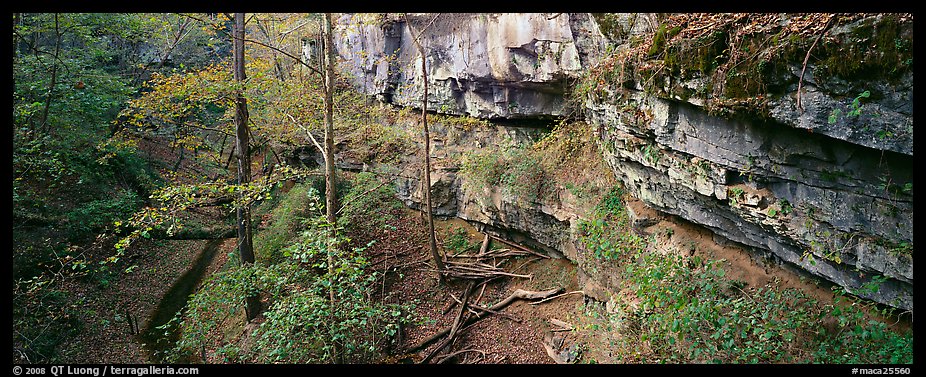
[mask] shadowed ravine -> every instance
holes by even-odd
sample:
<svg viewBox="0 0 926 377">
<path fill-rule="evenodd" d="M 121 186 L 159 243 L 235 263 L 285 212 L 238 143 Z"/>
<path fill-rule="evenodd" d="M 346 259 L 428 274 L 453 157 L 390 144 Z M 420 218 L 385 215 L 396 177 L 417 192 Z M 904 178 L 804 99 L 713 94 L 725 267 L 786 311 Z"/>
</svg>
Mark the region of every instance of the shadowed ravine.
<svg viewBox="0 0 926 377">
<path fill-rule="evenodd" d="M 139 335 L 140 339 L 148 353 L 150 362 L 163 362 L 163 352 L 172 348 L 179 338 L 179 330 L 175 323 L 165 329 L 157 328 L 166 324 L 180 312 L 185 309 L 189 298 L 199 286 L 208 268 L 224 239 L 214 239 L 208 241 L 203 250 L 193 262 L 191 267 L 175 282 L 162 298 L 145 328 Z"/>
</svg>

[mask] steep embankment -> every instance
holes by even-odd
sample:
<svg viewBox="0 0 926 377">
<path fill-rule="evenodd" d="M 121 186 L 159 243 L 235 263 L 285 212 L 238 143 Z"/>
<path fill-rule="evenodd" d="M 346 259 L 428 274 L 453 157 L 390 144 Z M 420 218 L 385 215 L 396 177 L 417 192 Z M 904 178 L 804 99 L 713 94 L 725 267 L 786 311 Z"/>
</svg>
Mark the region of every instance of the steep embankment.
<svg viewBox="0 0 926 377">
<path fill-rule="evenodd" d="M 438 162 L 432 180 L 437 213 L 482 224 L 487 231 L 525 237 L 534 246 L 578 260 L 584 259 L 576 240 L 578 224 L 594 203 L 588 203 L 617 179 L 634 196 L 662 213 L 674 215 L 709 230 L 760 259 L 815 275 L 873 300 L 904 309 L 912 309 L 913 194 L 912 189 L 912 17 L 901 15 L 859 15 L 831 19 L 829 15 L 682 15 L 661 19 L 648 15 L 533 14 L 412 16 L 415 33 L 421 31 L 429 74 L 429 110 L 447 114 L 465 114 L 488 119 L 548 119 L 562 115 L 584 116 L 588 125 L 574 127 L 575 140 L 592 140 L 592 144 L 574 143 L 582 164 L 551 166 L 548 162 L 567 163 L 575 158 L 550 159 L 553 150 L 501 147 L 533 144 L 544 129 L 487 125 L 435 126 L 434 152 Z M 420 58 L 404 18 L 346 15 L 339 19 L 337 45 L 345 67 L 362 91 L 397 105 L 416 107 L 421 95 Z M 414 207 L 420 200 L 418 162 L 413 153 L 400 158 L 399 197 Z M 876 290 L 861 289 L 873 281 L 880 283 Z"/>
</svg>

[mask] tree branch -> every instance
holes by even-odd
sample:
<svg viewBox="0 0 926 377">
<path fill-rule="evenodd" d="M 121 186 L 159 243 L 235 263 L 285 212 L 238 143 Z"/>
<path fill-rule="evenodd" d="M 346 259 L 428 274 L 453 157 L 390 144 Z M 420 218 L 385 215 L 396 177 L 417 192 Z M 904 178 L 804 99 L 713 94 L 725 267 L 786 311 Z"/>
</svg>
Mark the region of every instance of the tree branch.
<svg viewBox="0 0 926 377">
<path fill-rule="evenodd" d="M 293 55 L 285 51 L 280 49 L 258 41 L 245 38 L 243 38 L 243 41 L 253 43 L 265 47 L 269 48 L 286 56 L 294 60 L 298 63 L 309 69 L 317 74 L 322 75 L 320 71 L 305 62 L 300 58 Z M 186 14 L 181 13 L 181 15 L 198 20 L 202 22 L 215 25 L 200 18 Z M 231 35 L 231 38 L 235 39 L 238 37 Z M 227 34 L 227 30 L 225 33 Z"/>
<path fill-rule="evenodd" d="M 499 311 L 513 302 L 518 299 L 528 300 L 543 299 L 560 293 L 564 290 L 561 288 L 552 290 L 537 292 L 531 291 L 527 291 L 519 289 L 515 290 L 510 296 L 498 303 L 490 307 L 489 310 L 495 311 Z M 447 328 L 425 340 L 420 344 L 408 351 L 410 352 L 417 352 L 450 332 L 452 328 Z M 464 327 L 476 322 L 480 319 L 486 317 L 472 317 L 464 323 Z"/>
<path fill-rule="evenodd" d="M 390 182 L 388 181 L 384 181 L 377 186 L 369 190 L 358 196 L 354 197 L 342 204 L 340 209 L 336 213 L 339 214 L 353 202 L 358 199 L 362 198 L 383 186 L 388 183 Z"/>
<path fill-rule="evenodd" d="M 287 113 L 283 113 L 286 115 L 299 127 L 304 130 L 311 140 L 312 142 L 320 152 L 325 160 L 326 162 L 328 158 L 325 152 L 324 148 L 320 145 L 309 130 L 298 122 L 294 117 Z"/>
<path fill-rule="evenodd" d="M 797 98 L 796 100 L 798 109 L 802 114 L 804 111 L 801 100 L 802 84 L 804 76 L 810 56 L 812 51 L 815 46 L 819 41 L 826 33 L 830 26 L 833 20 L 837 19 L 837 14 L 833 14 L 827 22 L 823 29 L 814 41 L 808 50 L 803 61 L 803 64 L 801 74 L 799 78 L 797 93 Z"/>
</svg>

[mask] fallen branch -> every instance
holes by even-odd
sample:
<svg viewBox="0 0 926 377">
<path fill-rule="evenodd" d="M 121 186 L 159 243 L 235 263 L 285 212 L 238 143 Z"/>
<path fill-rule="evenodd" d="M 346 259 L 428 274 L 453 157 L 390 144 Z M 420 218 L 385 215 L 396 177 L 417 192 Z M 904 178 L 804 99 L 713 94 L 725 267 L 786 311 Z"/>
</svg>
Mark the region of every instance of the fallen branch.
<svg viewBox="0 0 926 377">
<path fill-rule="evenodd" d="M 506 272 L 498 267 L 478 262 L 467 263 L 451 261 L 446 261 L 445 268 L 442 272 L 449 277 L 454 277 L 466 279 L 472 279 L 489 278 L 499 276 L 510 276 L 531 279 L 532 275 L 523 275 Z"/>
<path fill-rule="evenodd" d="M 468 309 L 471 313 L 477 317 L 481 317 L 483 315 L 472 309 L 478 309 L 484 313 L 488 313 L 498 315 L 509 319 L 520 324 L 522 321 L 521 319 L 515 316 L 486 308 L 479 305 L 467 302 L 466 305 Z M 455 303 L 459 304 L 463 302 L 452 294 L 449 294 L 453 300 L 451 304 Z M 446 313 L 446 310 L 443 312 Z"/>
<path fill-rule="evenodd" d="M 325 160 L 326 162 L 328 157 L 324 149 L 314 137 L 310 131 L 296 120 L 293 116 L 287 113 L 283 113 L 286 115 L 292 120 L 294 124 L 303 129 L 309 137 L 313 144 L 319 151 Z"/>
<path fill-rule="evenodd" d="M 442 309 L 441 313 L 442 315 L 446 315 L 451 309 L 455 304 L 461 302 L 457 299 L 451 294 L 450 293 L 451 300 L 448 301 Z"/>
<path fill-rule="evenodd" d="M 488 234 L 485 234 L 484 239 L 480 248 L 478 255 L 483 255 L 487 252 L 491 242 L 491 239 Z"/>
<path fill-rule="evenodd" d="M 550 258 L 549 256 L 535 251 L 522 245 L 509 241 L 502 239 L 498 237 L 489 235 L 493 239 L 501 242 L 518 249 L 546 258 Z"/>
<path fill-rule="evenodd" d="M 554 346 L 554 342 L 553 333 L 549 331 L 544 334 L 544 337 L 541 343 L 545 350 L 548 355 L 558 364 L 571 364 L 561 353 L 557 352 Z"/>
<path fill-rule="evenodd" d="M 570 324 L 560 320 L 554 318 L 550 318 L 550 322 L 554 325 L 559 327 L 562 329 L 554 329 L 550 331 L 570 331 L 574 329 L 574 327 Z"/>
<path fill-rule="evenodd" d="M 536 302 L 532 302 L 529 304 L 534 305 L 535 305 L 561 297 L 572 294 L 580 293 L 584 294 L 584 291 L 579 290 L 581 291 L 573 291 L 565 293 L 560 294 L 552 297 L 546 298 L 542 300 Z"/>
<path fill-rule="evenodd" d="M 484 295 L 485 289 L 489 280 L 488 278 L 487 280 L 485 280 L 480 283 L 481 287 L 479 295 L 476 298 L 473 302 L 475 305 L 479 305 L 479 303 Z"/>
<path fill-rule="evenodd" d="M 441 358 L 440 360 L 436 361 L 436 364 L 442 364 L 453 357 L 467 352 L 477 352 L 481 354 L 484 359 L 486 354 L 484 351 L 473 349 L 463 349 L 465 350 L 460 350 L 446 355 Z"/>
<path fill-rule="evenodd" d="M 358 199 L 360 199 L 366 196 L 390 182 L 391 181 L 383 181 L 377 186 L 364 192 L 364 193 L 358 196 L 351 198 L 345 202 L 337 212 L 338 215 L 353 202 Z"/>
<path fill-rule="evenodd" d="M 419 362 L 419 364 L 424 364 L 426 363 L 444 348 L 451 343 L 457 334 L 457 330 L 459 329 L 467 306 L 466 304 L 475 282 L 470 282 L 464 292 L 462 302 L 460 309 L 449 331 L 450 334 L 446 340 L 436 348 L 429 353 L 426 357 Z"/>
<path fill-rule="evenodd" d="M 486 313 L 494 314 L 513 321 L 517 323 L 521 323 L 522 319 L 513 315 L 493 310 L 481 306 L 470 304 L 466 304 L 471 308 L 475 308 L 480 310 Z"/>
<path fill-rule="evenodd" d="M 489 309 L 497 312 L 509 305 L 516 300 L 528 300 L 545 299 L 563 292 L 564 288 L 559 288 L 550 290 L 537 292 L 518 289 L 506 298 L 498 303 L 488 308 Z M 452 328 L 446 328 L 424 340 L 418 345 L 409 350 L 409 352 L 416 352 L 426 347 L 450 332 Z M 485 317 L 471 317 L 464 323 L 464 327 L 468 326 Z"/>
</svg>

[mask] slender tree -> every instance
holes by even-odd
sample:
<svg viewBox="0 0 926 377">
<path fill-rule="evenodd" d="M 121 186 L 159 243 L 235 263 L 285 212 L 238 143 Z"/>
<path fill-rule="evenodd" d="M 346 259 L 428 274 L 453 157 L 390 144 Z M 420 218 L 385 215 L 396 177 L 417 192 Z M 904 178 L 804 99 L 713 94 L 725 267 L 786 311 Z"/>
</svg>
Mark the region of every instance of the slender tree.
<svg viewBox="0 0 926 377">
<path fill-rule="evenodd" d="M 336 238 L 337 210 L 336 185 L 336 179 L 334 161 L 333 101 L 334 81 L 334 70 L 335 58 L 332 31 L 332 18 L 331 13 L 325 13 L 324 17 L 325 59 L 325 92 L 324 96 L 325 116 L 325 154 L 326 198 L 326 217 L 331 231 L 327 253 L 329 278 L 331 283 L 329 287 L 330 313 L 332 324 L 334 326 L 336 300 L 334 289 L 335 272 L 334 267 L 334 255 L 336 246 L 333 242 Z M 342 363 L 341 351 L 338 340 L 333 340 L 333 362 Z"/>
<path fill-rule="evenodd" d="M 251 174 L 250 169 L 251 162 L 250 155 L 247 101 L 242 90 L 239 86 L 236 96 L 236 111 L 234 119 L 236 130 L 236 145 L 238 161 L 237 178 L 238 185 L 245 185 L 249 183 Z M 255 260 L 252 239 L 250 205 L 245 203 L 238 206 L 237 210 L 238 246 L 240 259 L 243 264 L 253 264 Z M 234 79 L 239 85 L 246 81 L 244 44 L 245 36 L 244 13 L 234 13 L 233 43 Z M 246 314 L 249 321 L 257 316 L 260 304 L 258 295 L 251 295 L 246 298 Z"/>
<path fill-rule="evenodd" d="M 444 284 L 443 274 L 444 266 L 442 258 L 437 248 L 433 217 L 431 195 L 431 182 L 430 145 L 429 128 L 427 123 L 428 79 L 426 63 L 426 58 L 424 50 L 419 41 L 421 33 L 420 32 L 413 36 L 413 40 L 419 52 L 421 59 L 421 63 L 423 86 L 422 111 L 421 120 L 423 131 L 424 145 L 424 149 L 423 153 L 425 162 L 423 175 L 424 181 L 424 197 L 429 237 L 429 247 L 431 255 L 437 269 L 438 283 Z M 407 13 L 404 15 L 410 31 L 415 32 L 408 18 Z M 431 20 L 431 24 L 437 18 L 438 14 Z"/>
<path fill-rule="evenodd" d="M 59 26 L 59 14 L 55 12 L 54 17 L 55 43 L 55 47 L 51 65 L 51 77 L 41 118 L 40 129 L 43 134 L 49 133 L 48 117 L 55 90 L 58 77 L 59 57 L 61 46 L 62 33 Z"/>
</svg>

